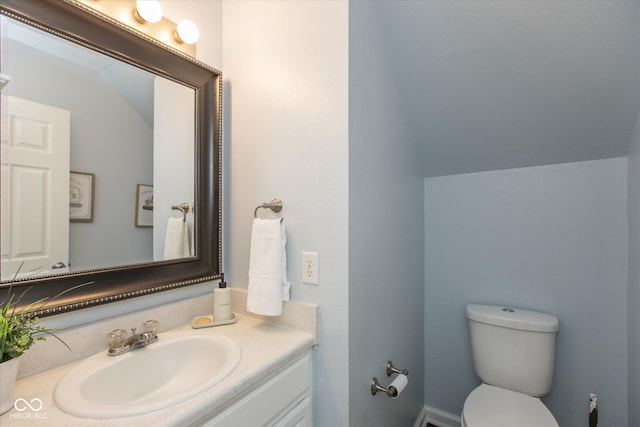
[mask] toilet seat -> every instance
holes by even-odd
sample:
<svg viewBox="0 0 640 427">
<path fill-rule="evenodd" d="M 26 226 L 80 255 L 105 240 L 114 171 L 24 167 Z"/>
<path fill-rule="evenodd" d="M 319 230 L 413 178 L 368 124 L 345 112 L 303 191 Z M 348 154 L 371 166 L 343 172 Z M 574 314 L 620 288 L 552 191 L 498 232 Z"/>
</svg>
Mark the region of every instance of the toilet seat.
<svg viewBox="0 0 640 427">
<path fill-rule="evenodd" d="M 482 384 L 471 392 L 465 401 L 462 416 L 462 427 L 559 427 L 558 423 L 548 409 L 540 399 L 520 393 L 485 384 Z"/>
</svg>

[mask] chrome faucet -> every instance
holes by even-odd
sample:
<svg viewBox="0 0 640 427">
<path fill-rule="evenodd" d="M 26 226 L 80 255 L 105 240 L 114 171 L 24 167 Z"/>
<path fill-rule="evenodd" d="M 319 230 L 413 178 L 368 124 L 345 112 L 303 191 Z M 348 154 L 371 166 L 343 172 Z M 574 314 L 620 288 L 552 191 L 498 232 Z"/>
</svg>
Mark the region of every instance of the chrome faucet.
<svg viewBox="0 0 640 427">
<path fill-rule="evenodd" d="M 157 333 L 159 323 L 154 320 L 150 320 L 143 323 L 145 331 L 140 334 L 136 334 L 136 328 L 131 329 L 132 334 L 126 339 L 126 331 L 122 329 L 117 329 L 107 334 L 109 341 L 108 356 L 117 356 L 125 353 L 131 350 L 135 350 L 144 347 L 157 341 L 158 339 Z"/>
</svg>

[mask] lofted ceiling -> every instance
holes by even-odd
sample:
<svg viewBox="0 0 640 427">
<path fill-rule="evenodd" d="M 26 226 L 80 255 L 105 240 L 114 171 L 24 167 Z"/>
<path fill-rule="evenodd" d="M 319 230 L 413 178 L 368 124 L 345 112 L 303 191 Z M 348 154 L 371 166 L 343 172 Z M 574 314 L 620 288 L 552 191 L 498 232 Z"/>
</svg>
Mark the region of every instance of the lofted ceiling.
<svg viewBox="0 0 640 427">
<path fill-rule="evenodd" d="M 154 115 L 153 109 L 154 89 L 154 75 L 126 63 L 117 61 L 111 58 L 75 44 L 35 29 L 16 21 L 12 21 L 2 15 L 3 43 L 11 41 L 26 45 L 46 56 L 51 55 L 77 66 L 98 73 L 114 90 L 120 94 L 147 124 L 152 130 Z"/>
<path fill-rule="evenodd" d="M 640 106 L 640 1 L 386 1 L 376 3 L 380 24 L 379 49 L 394 65 L 393 85 L 400 97 L 408 125 L 424 152 L 424 176 L 435 176 L 626 156 Z"/>
</svg>

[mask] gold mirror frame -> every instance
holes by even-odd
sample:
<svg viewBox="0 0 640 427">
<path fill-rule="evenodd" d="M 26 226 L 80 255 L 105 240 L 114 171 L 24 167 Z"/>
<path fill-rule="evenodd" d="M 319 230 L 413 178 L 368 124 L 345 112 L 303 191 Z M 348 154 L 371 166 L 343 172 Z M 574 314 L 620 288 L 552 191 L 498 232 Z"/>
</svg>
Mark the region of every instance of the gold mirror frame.
<svg viewBox="0 0 640 427">
<path fill-rule="evenodd" d="M 1 0 L 0 13 L 29 25 L 194 89 L 196 98 L 195 197 L 195 240 L 196 256 L 182 260 L 161 261 L 80 271 L 66 274 L 17 279 L 0 284 L 0 301 L 6 301 L 9 290 L 18 295 L 24 294 L 19 305 L 36 311 L 39 316 L 51 315 L 222 278 L 221 204 L 222 138 L 222 76 L 221 72 L 91 9 L 73 1 L 53 0 Z M 54 299 L 53 297 L 80 284 L 85 284 Z M 44 306 L 38 301 L 48 301 Z"/>
</svg>

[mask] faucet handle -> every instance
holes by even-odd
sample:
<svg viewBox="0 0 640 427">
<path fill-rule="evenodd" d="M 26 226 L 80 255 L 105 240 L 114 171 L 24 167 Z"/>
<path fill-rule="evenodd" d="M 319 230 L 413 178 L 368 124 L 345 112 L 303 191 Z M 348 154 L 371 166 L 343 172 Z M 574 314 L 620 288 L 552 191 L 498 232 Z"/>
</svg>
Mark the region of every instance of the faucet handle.
<svg viewBox="0 0 640 427">
<path fill-rule="evenodd" d="M 156 320 L 148 320 L 143 323 L 144 332 L 146 333 L 148 332 L 155 336 L 157 335 L 159 327 L 159 322 Z"/>
<path fill-rule="evenodd" d="M 117 329 L 112 331 L 107 334 L 108 340 L 109 340 L 108 345 L 110 349 L 118 349 L 124 347 L 126 342 L 126 331 L 123 329 Z"/>
</svg>

